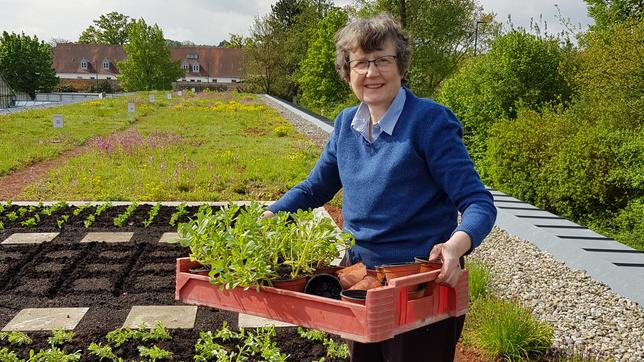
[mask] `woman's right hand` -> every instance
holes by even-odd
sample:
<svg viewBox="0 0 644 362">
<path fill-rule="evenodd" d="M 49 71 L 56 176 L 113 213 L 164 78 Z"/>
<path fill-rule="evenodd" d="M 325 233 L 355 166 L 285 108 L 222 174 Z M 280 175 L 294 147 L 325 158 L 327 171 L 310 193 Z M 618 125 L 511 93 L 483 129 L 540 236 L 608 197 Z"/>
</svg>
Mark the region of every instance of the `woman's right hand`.
<svg viewBox="0 0 644 362">
<path fill-rule="evenodd" d="M 269 210 L 266 210 L 260 217 L 260 219 L 265 219 L 273 217 L 275 214 Z"/>
</svg>

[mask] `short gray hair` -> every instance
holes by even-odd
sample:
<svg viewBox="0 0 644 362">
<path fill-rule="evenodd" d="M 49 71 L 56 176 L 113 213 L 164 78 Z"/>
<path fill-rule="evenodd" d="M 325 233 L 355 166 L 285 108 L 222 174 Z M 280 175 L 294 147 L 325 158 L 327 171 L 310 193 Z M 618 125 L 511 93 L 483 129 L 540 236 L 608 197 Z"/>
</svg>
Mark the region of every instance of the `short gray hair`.
<svg viewBox="0 0 644 362">
<path fill-rule="evenodd" d="M 365 52 L 370 52 L 382 49 L 383 44 L 390 39 L 393 41 L 396 51 L 396 60 L 399 71 L 405 83 L 405 78 L 410 66 L 412 50 L 409 37 L 404 31 L 398 22 L 394 20 L 392 16 L 388 14 L 382 14 L 372 18 L 358 19 L 350 23 L 336 33 L 336 69 L 342 79 L 349 82 L 349 53 L 360 49 Z"/>
</svg>

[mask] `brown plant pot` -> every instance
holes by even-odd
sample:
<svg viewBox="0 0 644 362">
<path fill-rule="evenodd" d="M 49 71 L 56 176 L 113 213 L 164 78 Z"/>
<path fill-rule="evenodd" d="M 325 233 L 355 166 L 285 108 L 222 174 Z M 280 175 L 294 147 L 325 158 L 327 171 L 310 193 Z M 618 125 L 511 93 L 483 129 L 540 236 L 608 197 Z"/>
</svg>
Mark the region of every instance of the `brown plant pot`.
<svg viewBox="0 0 644 362">
<path fill-rule="evenodd" d="M 385 275 L 385 278 L 387 282 L 393 279 L 400 277 L 418 273 L 420 269 L 420 264 L 413 262 L 405 263 L 385 265 L 381 266 L 382 269 Z"/>
<path fill-rule="evenodd" d="M 442 262 L 439 260 L 435 260 L 429 261 L 427 258 L 423 257 L 416 257 L 414 258 L 416 263 L 420 264 L 419 272 L 421 273 L 436 270 L 440 270 L 442 266 Z"/>
<path fill-rule="evenodd" d="M 337 271 L 337 275 L 339 279 L 343 289 L 348 289 L 363 279 L 367 274 L 367 270 L 365 265 L 361 262 L 355 264 Z"/>
<path fill-rule="evenodd" d="M 380 287 L 382 286 L 382 282 L 378 281 L 376 277 L 371 275 L 366 275 L 363 279 L 354 285 L 349 288 L 348 290 L 367 290 Z"/>
<path fill-rule="evenodd" d="M 304 292 L 307 282 L 307 276 L 302 276 L 293 279 L 279 280 L 272 280 L 271 282 L 272 286 L 276 288 L 290 290 L 300 292 Z"/>
<path fill-rule="evenodd" d="M 367 290 L 343 290 L 340 295 L 341 296 L 341 300 L 350 302 L 364 305 L 366 301 Z"/>
</svg>

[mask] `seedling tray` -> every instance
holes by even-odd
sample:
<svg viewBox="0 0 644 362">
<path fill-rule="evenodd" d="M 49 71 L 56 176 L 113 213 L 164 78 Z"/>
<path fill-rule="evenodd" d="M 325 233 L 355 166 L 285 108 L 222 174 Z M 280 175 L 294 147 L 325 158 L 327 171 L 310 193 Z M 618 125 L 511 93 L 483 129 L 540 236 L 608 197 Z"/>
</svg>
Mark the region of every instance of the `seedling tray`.
<svg viewBox="0 0 644 362">
<path fill-rule="evenodd" d="M 338 335 L 344 338 L 365 343 L 377 342 L 392 338 L 398 334 L 454 316 L 460 316 L 467 312 L 469 303 L 467 270 L 463 273 L 456 286 L 451 288 L 431 283 L 438 274 L 438 270 L 406 276 L 391 280 L 388 285 L 368 291 L 365 305 L 264 286 L 258 291 L 254 288 L 247 289 L 239 288 L 225 290 L 216 285 L 211 284 L 208 276 L 189 273 L 189 269 L 198 265 L 187 258 L 178 258 L 177 263 L 175 299 L 188 304 L 200 305 L 277 320 Z M 408 288 L 427 283 L 428 292 L 423 297 L 411 301 L 408 297 Z"/>
</svg>

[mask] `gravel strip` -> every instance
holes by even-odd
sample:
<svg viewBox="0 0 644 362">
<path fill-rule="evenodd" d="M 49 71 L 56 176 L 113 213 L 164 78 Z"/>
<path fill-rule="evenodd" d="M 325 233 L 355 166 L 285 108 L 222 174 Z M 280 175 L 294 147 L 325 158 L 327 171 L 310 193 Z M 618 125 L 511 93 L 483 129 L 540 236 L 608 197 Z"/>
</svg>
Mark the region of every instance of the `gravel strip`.
<svg viewBox="0 0 644 362">
<path fill-rule="evenodd" d="M 540 320 L 548 323 L 554 327 L 553 347 L 565 353 L 575 351 L 602 358 L 611 357 L 618 361 L 644 361 L 644 309 L 635 302 L 617 295 L 606 285 L 591 279 L 584 271 L 573 270 L 527 241 L 511 236 L 496 226 L 483 244 L 468 259 L 479 260 L 489 266 L 492 274 L 491 290 L 494 295 L 507 300 L 518 300 L 523 305 L 533 310 L 533 314 Z"/>
<path fill-rule="evenodd" d="M 604 359 L 612 358 L 617 361 L 644 361 L 644 309 L 636 303 L 615 293 L 606 285 L 592 279 L 583 271 L 573 270 L 527 241 L 512 236 L 495 226 L 493 231 L 468 259 L 481 261 L 490 267 L 492 275 L 491 288 L 493 294 L 503 299 L 519 301 L 523 305 L 533 310 L 533 314 L 540 320 L 548 323 L 554 328 L 553 351 L 566 355 L 575 352 Z M 312 138 L 316 144 L 323 146 L 330 135 L 278 104 L 263 98 L 264 102 L 275 109 L 298 130 Z"/>
</svg>

